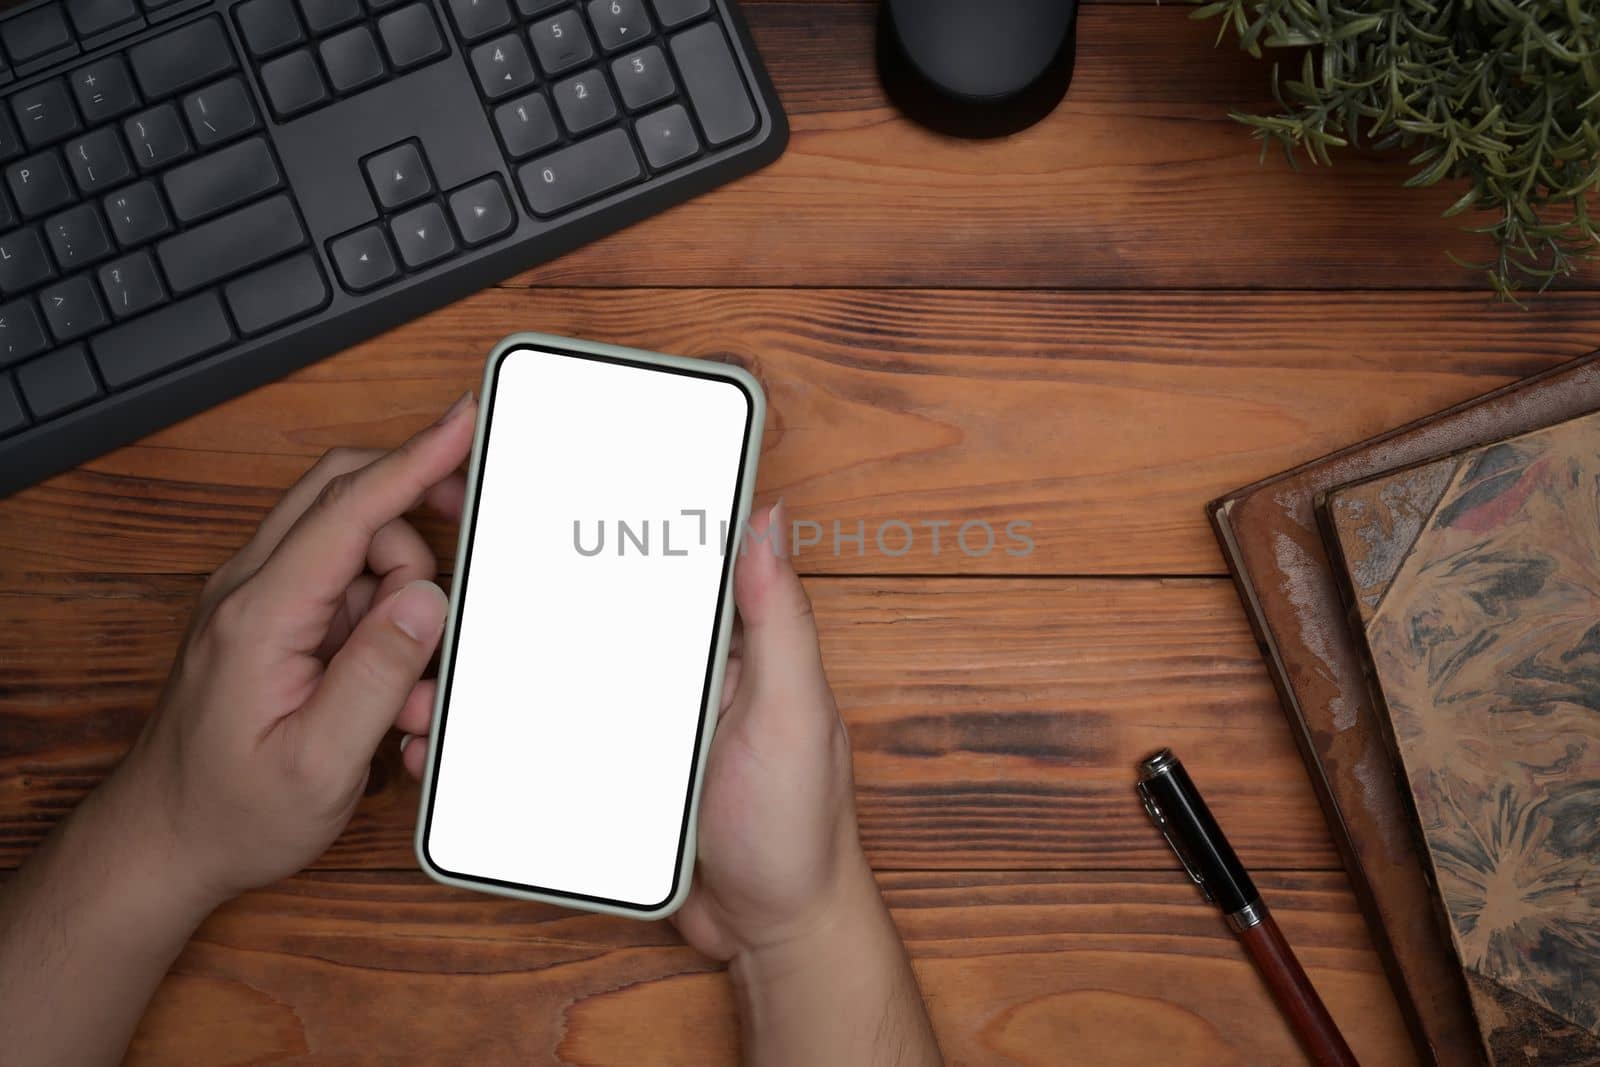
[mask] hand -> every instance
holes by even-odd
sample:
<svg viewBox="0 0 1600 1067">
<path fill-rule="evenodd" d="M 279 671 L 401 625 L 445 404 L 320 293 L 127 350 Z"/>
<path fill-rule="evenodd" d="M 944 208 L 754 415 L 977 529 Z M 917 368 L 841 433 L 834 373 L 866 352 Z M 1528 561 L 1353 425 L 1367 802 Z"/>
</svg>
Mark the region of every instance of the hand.
<svg viewBox="0 0 1600 1067">
<path fill-rule="evenodd" d="M 392 452 L 338 450 L 329 453 L 285 495 L 247 545 L 209 579 L 157 711 L 108 786 L 133 810 L 149 813 L 135 828 L 168 854 L 196 896 L 211 903 L 292 874 L 319 856 L 341 832 L 362 795 L 374 750 L 398 718 L 421 723 L 430 715 L 434 682 L 420 680 L 442 633 L 448 602 L 436 584 L 434 553 L 403 515 L 425 502 L 450 517 L 459 517 L 466 487 L 458 469 L 471 450 L 475 405 L 465 396 L 441 420 Z"/>
</svg>

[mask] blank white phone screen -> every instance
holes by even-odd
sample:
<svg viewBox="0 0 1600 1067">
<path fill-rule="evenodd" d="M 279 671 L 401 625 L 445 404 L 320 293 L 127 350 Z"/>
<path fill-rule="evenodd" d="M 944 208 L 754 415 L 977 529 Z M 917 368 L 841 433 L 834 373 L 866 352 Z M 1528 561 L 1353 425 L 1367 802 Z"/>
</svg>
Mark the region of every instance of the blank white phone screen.
<svg viewBox="0 0 1600 1067">
<path fill-rule="evenodd" d="M 453 655 L 425 844 L 430 861 L 446 873 L 646 909 L 663 905 L 677 888 L 678 863 L 724 574 L 724 540 L 731 544 L 751 400 L 735 382 L 585 357 L 520 348 L 502 357 L 494 386 Z"/>
</svg>

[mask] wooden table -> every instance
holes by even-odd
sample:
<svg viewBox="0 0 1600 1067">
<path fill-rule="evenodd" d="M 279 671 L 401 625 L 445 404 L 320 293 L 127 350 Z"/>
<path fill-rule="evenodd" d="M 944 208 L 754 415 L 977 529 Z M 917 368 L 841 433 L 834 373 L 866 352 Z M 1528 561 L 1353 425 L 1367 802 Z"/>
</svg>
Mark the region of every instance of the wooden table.
<svg viewBox="0 0 1600 1067">
<path fill-rule="evenodd" d="M 118 759 L 152 704 L 202 578 L 241 544 L 276 496 L 330 445 L 393 445 L 475 381 L 492 341 L 527 328 L 748 363 L 772 401 L 760 487 L 827 531 L 801 558 L 855 750 L 863 836 L 912 953 L 952 1064 L 1298 1063 L 1296 1046 L 1241 952 L 1148 825 L 1130 787 L 1137 758 L 1171 744 L 1197 777 L 1365 1064 L 1409 1063 L 1407 1036 L 1203 516 L 1202 504 L 1223 491 L 1584 352 L 1600 339 L 1599 275 L 1519 311 L 1488 302 L 1479 277 L 1444 256 L 1480 251 L 1437 216 L 1457 192 L 1403 190 L 1404 160 L 1341 156 L 1336 167 L 1293 171 L 1227 118 L 1228 109 L 1268 106 L 1268 67 L 1214 41 L 1183 5 L 1092 4 L 1082 12 L 1077 79 L 1064 105 L 1044 124 L 1001 143 L 951 143 L 911 126 L 884 102 L 873 67 L 873 4 L 812 1 L 745 5 L 794 127 L 788 155 L 766 171 L 0 503 L 0 865 L 12 868 Z M 390 741 L 378 755 L 369 795 L 348 831 L 311 872 L 229 904 L 203 927 L 156 998 L 134 1047 L 134 1063 L 426 1063 L 715 1064 L 735 1061 L 735 1026 L 726 978 L 662 926 L 596 918 L 443 889 L 417 874 L 409 845 L 417 798 Z M 1032 554 L 967 556 L 945 538 L 935 556 L 923 522 L 1031 521 Z M 897 519 L 924 533 L 904 555 L 875 551 L 872 532 Z M 868 530 L 867 553 L 830 544 L 833 521 Z"/>
</svg>

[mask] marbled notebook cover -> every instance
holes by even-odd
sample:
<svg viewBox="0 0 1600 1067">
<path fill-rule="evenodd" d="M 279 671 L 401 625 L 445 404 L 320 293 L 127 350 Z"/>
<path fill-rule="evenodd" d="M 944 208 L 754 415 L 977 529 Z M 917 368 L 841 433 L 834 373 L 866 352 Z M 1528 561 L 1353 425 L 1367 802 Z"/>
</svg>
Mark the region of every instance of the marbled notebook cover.
<svg viewBox="0 0 1600 1067">
<path fill-rule="evenodd" d="M 1325 499 L 1325 517 L 1348 582 L 1351 607 L 1359 623 L 1456 953 L 1463 965 L 1488 1056 L 1494 1064 L 1590 1064 L 1600 1061 L 1600 413 L 1339 489 Z"/>
</svg>

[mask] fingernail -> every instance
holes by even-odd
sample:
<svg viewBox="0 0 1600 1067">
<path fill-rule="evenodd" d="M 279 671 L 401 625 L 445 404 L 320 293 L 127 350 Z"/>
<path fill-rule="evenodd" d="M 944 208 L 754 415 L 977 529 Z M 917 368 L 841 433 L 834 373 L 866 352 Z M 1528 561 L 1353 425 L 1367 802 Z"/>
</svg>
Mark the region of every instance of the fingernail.
<svg viewBox="0 0 1600 1067">
<path fill-rule="evenodd" d="M 473 395 L 472 391 L 468 390 L 459 397 L 445 413 L 441 416 L 436 425 L 443 426 L 453 421 L 471 402 Z"/>
<path fill-rule="evenodd" d="M 402 755 L 409 744 L 416 739 L 416 735 L 407 733 L 403 735 L 399 744 L 399 750 Z"/>
<path fill-rule="evenodd" d="M 789 535 L 786 510 L 781 497 L 769 511 L 768 533 L 774 554 L 780 559 L 788 559 L 790 554 L 789 549 Z"/>
<path fill-rule="evenodd" d="M 448 600 L 440 588 L 430 581 L 417 580 L 393 594 L 390 607 L 390 617 L 398 629 L 418 643 L 431 643 L 437 640 L 443 628 L 448 607 Z"/>
</svg>

